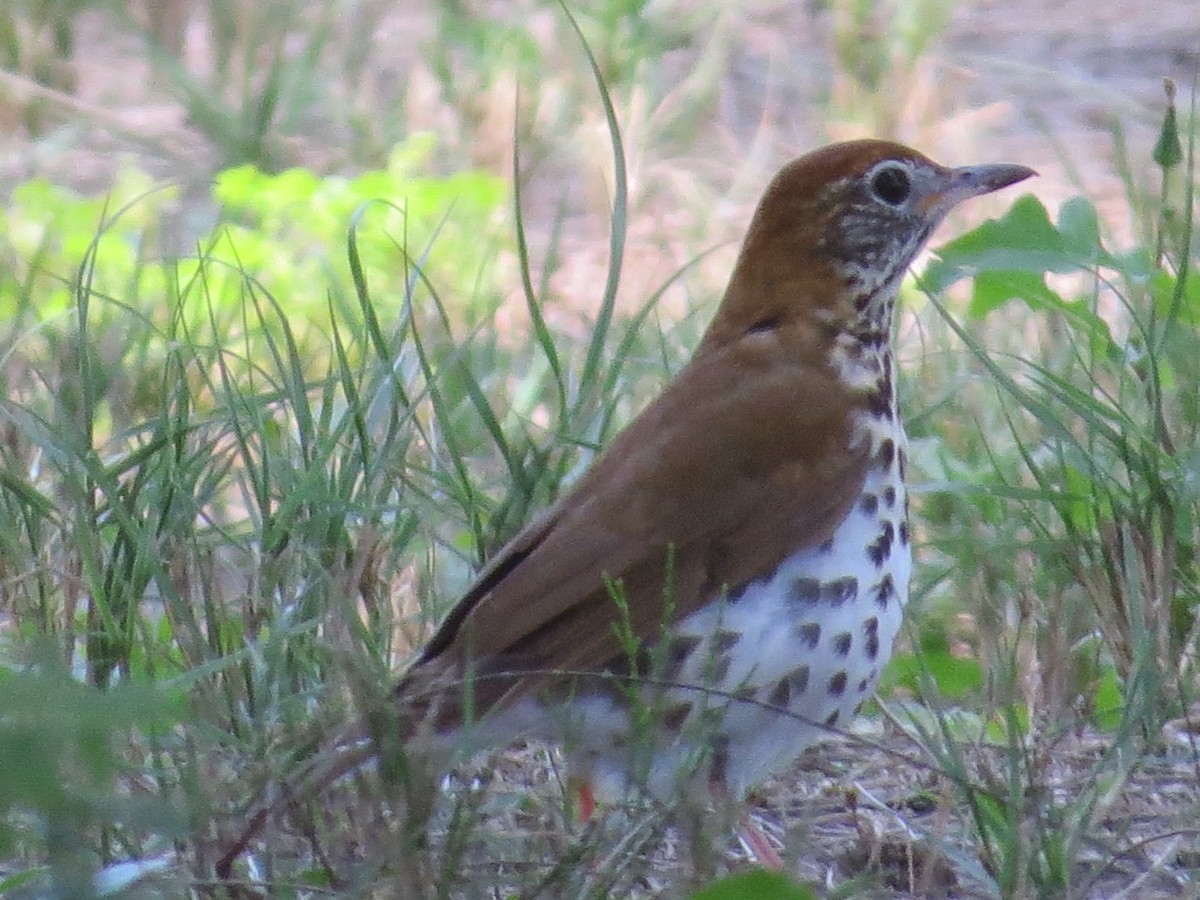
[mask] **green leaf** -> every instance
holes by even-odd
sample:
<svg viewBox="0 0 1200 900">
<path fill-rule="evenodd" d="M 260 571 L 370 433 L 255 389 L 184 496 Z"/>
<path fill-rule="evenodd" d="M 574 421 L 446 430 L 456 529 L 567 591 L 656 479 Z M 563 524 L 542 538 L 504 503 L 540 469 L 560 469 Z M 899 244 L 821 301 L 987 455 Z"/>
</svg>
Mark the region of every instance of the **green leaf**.
<svg viewBox="0 0 1200 900">
<path fill-rule="evenodd" d="M 987 723 L 986 732 L 987 739 L 998 746 L 1011 746 L 1015 743 L 1022 745 L 1029 732 L 1029 714 L 1028 707 L 1020 703 L 1000 705 Z"/>
<path fill-rule="evenodd" d="M 962 278 L 983 270 L 1016 270 L 1042 273 L 1048 271 L 1068 272 L 1078 269 L 1077 257 L 1069 252 L 1063 237 L 1051 222 L 1044 206 L 1036 197 L 1026 195 L 1017 200 L 1003 217 L 989 221 L 941 247 L 936 260 L 927 268 L 922 280 L 930 289 L 940 292 Z"/>
<path fill-rule="evenodd" d="M 1093 720 L 1098 727 L 1106 731 L 1116 731 L 1121 725 L 1124 706 L 1124 700 L 1120 678 L 1115 668 L 1110 666 L 1105 668 L 1097 683 L 1093 703 Z"/>
<path fill-rule="evenodd" d="M 958 699 L 978 694 L 983 684 L 982 666 L 977 659 L 954 656 L 947 649 L 922 646 L 919 656 L 914 654 L 897 654 L 888 667 L 884 682 L 884 693 L 888 686 L 902 686 L 919 695 L 921 691 L 922 672 L 933 678 L 939 694 L 945 698 Z M 937 643 L 923 639 L 923 643 Z"/>
<path fill-rule="evenodd" d="M 1044 277 L 1047 272 L 1069 273 L 1099 265 L 1116 266 L 1116 261 L 1102 245 L 1096 209 L 1086 198 L 1074 198 L 1063 205 L 1057 225 L 1052 223 L 1044 206 L 1036 198 L 1027 195 L 1019 199 L 1003 217 L 985 223 L 941 248 L 921 279 L 924 289 L 939 293 L 964 277 L 974 277 L 975 281 L 969 313 L 974 317 L 983 317 L 1014 298 L 1023 299 L 1033 308 L 1067 309 L 1060 296 L 1046 285 Z M 1076 312 L 1087 309 L 1081 305 L 1071 307 Z"/>
<path fill-rule="evenodd" d="M 1061 304 L 1061 298 L 1047 287 L 1041 275 L 1030 271 L 1010 270 L 984 270 L 975 275 L 970 303 L 966 312 L 973 318 L 982 319 L 1014 298 L 1022 299 L 1033 308 L 1046 308 Z"/>
<path fill-rule="evenodd" d="M 783 873 L 756 869 L 729 876 L 693 894 L 691 900 L 815 900 L 816 894 L 808 888 L 793 881 Z"/>
<path fill-rule="evenodd" d="M 1081 260 L 1091 260 L 1096 258 L 1098 252 L 1107 260 L 1107 255 L 1102 246 L 1099 229 L 1099 219 L 1094 205 L 1085 197 L 1074 197 L 1065 202 L 1060 210 L 1058 220 L 1058 230 L 1062 238 L 1064 249 Z"/>
</svg>

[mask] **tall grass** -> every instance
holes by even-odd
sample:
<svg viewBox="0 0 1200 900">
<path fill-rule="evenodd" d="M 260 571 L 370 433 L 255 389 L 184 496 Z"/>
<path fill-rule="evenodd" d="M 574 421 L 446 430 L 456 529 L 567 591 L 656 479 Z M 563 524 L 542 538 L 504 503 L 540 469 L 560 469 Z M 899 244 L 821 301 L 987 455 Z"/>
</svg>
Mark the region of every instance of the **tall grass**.
<svg viewBox="0 0 1200 900">
<path fill-rule="evenodd" d="M 13 647 L 10 703 L 14 726 L 4 783 L 19 786 L 28 772 L 40 772 L 57 790 L 4 792 L 13 823 L 5 847 L 29 861 L 5 886 L 43 884 L 60 893 L 86 897 L 98 889 L 89 875 L 125 858 L 143 861 L 142 890 L 180 891 L 203 884 L 244 825 L 245 810 L 327 755 L 389 709 L 391 676 L 477 565 L 537 507 L 547 504 L 628 411 L 630 384 L 666 374 L 640 332 L 661 289 L 629 318 L 615 314 L 627 216 L 623 153 L 615 111 L 589 51 L 612 141 L 614 195 L 608 276 L 600 286 L 589 341 L 571 348 L 542 312 L 549 303 L 529 253 L 518 192 L 513 227 L 534 342 L 513 341 L 488 329 L 501 295 L 489 278 L 474 289 L 474 329 L 456 334 L 464 297 L 447 298 L 436 279 L 439 243 L 453 239 L 453 210 L 430 222 L 408 196 L 397 209 L 365 203 L 351 218 L 340 264 L 316 268 L 329 278 L 323 311 L 278 272 L 309 268 L 309 240 L 268 205 L 325 202 L 335 195 L 295 175 L 266 183 L 237 170 L 219 178 L 217 191 L 234 211 L 250 196 L 236 227 L 220 230 L 191 258 L 165 262 L 127 256 L 128 216 L 144 198 L 114 213 L 50 196 L 57 217 L 12 292 L 18 329 L 8 337 L 9 391 L 3 412 L 9 444 L 0 502 L 6 504 L 4 601 L 16 634 L 56 636 L 49 662 Z M 438 802 L 398 768 L 403 758 L 384 749 L 378 775 L 285 810 L 231 873 L 231 893 L 292 882 L 330 890 L 390 882 L 410 895 L 446 896 L 489 891 L 485 884 L 552 890 L 573 879 L 589 894 L 630 882 L 662 828 L 647 818 L 617 841 L 573 834 L 558 792 L 514 808 L 515 794 L 463 784 Z M 98 211 L 102 220 L 66 284 L 47 278 L 38 256 L 59 257 L 61 235 Z M 438 197 L 472 215 L 474 183 L 452 180 Z M 94 691 L 101 697 L 143 697 L 80 719 L 77 706 Z M 67 697 L 38 722 L 38 677 Z M 166 817 L 130 816 L 120 798 L 139 793 Z M 43 829 L 72 836 L 63 851 L 37 839 Z M 597 872 L 585 861 L 600 853 L 621 862 Z M 70 774 L 78 757 L 94 758 L 87 778 Z M 112 731 L 97 747 L 92 722 L 98 716 Z M 393 187 L 416 197 L 426 187 L 411 180 Z M 63 304 L 50 318 L 39 307 L 47 296 Z M 512 838 L 494 822 L 517 819 Z M 62 750 L 42 758 L 51 735 Z M 503 858 L 560 861 L 506 864 Z"/>
<path fill-rule="evenodd" d="M 1172 752 L 1175 777 L 1192 778 L 1200 769 L 1196 744 L 1163 747 L 1164 724 L 1194 716 L 1200 575 L 1197 557 L 1199 499 L 1192 474 L 1197 433 L 1197 339 L 1193 247 L 1192 146 L 1182 180 L 1171 170 L 1184 160 L 1172 105 L 1155 158 L 1163 176 L 1149 229 L 1156 243 L 1117 254 L 1101 241 L 1095 210 L 1082 198 L 1064 205 L 1056 224 L 1031 197 L 1019 201 L 1005 217 L 945 246 L 921 281 L 941 328 L 971 356 L 965 404 L 949 396 L 929 414 L 959 425 L 971 422 L 970 438 L 943 432 L 940 464 L 953 480 L 923 503 L 931 549 L 946 561 L 942 584 L 927 589 L 972 617 L 968 641 L 986 661 L 983 705 L 976 729 L 942 713 L 906 719 L 951 785 L 955 803 L 964 805 L 984 889 L 993 896 L 1089 896 L 1111 889 L 1121 856 L 1198 834 L 1171 816 L 1146 828 L 1121 821 L 1129 787 L 1151 753 Z M 938 298 L 941 291 L 968 272 L 974 275 L 965 324 Z M 920 666 L 919 690 L 936 698 L 940 661 Z M 1068 289 L 1051 287 L 1045 273 L 1071 273 Z M 1072 749 L 1089 732 L 1092 752 L 1077 756 Z M 1129 171 L 1145 171 L 1145 163 L 1129 162 Z"/>
</svg>

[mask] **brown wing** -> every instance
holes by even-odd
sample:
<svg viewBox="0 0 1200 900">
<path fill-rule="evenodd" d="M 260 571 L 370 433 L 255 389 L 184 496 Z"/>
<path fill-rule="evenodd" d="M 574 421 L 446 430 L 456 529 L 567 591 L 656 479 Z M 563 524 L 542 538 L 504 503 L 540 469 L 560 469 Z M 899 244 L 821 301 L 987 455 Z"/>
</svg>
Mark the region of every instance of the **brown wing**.
<svg viewBox="0 0 1200 900">
<path fill-rule="evenodd" d="M 852 431 L 858 402 L 824 362 L 804 363 L 803 358 L 822 360 L 825 354 L 800 353 L 784 328 L 750 335 L 696 357 L 664 393 L 621 434 L 568 495 L 504 547 L 448 617 L 400 686 L 401 693 L 420 692 L 425 678 L 457 678 L 468 670 L 486 677 L 473 686 L 475 715 L 545 682 L 544 671 L 602 671 L 621 663 L 625 654 L 616 628 L 625 616 L 634 634 L 649 640 L 662 633 L 668 592 L 676 621 L 726 590 L 730 592 L 772 569 L 790 553 L 824 543 L 846 514 L 861 488 L 870 447 Z M 605 585 L 605 578 L 621 582 L 629 611 L 621 613 Z M 664 591 L 671 553 L 670 588 Z"/>
</svg>

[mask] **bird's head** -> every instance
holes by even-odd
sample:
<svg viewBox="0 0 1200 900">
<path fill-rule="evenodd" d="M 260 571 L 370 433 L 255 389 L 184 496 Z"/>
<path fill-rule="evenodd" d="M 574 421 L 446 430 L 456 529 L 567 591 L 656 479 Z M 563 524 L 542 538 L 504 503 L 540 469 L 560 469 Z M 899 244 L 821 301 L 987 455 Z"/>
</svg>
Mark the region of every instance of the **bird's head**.
<svg viewBox="0 0 1200 900">
<path fill-rule="evenodd" d="M 713 330 L 730 339 L 768 323 L 776 325 L 799 318 L 840 332 L 867 325 L 887 331 L 895 292 L 909 264 L 947 212 L 966 199 L 995 191 L 1035 175 L 1033 170 L 1020 165 L 996 164 L 948 168 L 903 145 L 879 140 L 862 140 L 828 146 L 792 161 L 779 172 L 764 194 L 751 223 L 724 301 L 715 318 Z"/>
</svg>

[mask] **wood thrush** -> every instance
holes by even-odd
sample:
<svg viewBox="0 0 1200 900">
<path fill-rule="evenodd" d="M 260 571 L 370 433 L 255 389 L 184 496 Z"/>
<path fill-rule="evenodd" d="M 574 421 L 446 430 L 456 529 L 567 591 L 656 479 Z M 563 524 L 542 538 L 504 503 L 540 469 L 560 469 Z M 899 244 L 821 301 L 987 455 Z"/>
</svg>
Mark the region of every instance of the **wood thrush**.
<svg viewBox="0 0 1200 900">
<path fill-rule="evenodd" d="M 911 553 L 905 482 L 905 435 L 898 413 L 891 337 L 897 289 L 911 260 L 949 209 L 969 198 L 1009 186 L 1035 174 L 1018 164 L 948 168 L 896 143 L 866 140 L 829 146 L 790 162 L 773 180 L 757 208 L 722 302 L 691 360 L 668 387 L 611 444 L 570 492 L 501 550 L 447 617 L 397 687 L 406 742 L 436 759 L 454 760 L 470 749 L 533 735 L 565 744 L 576 783 L 609 794 L 633 782 L 668 800 L 698 774 L 715 797 L 737 800 L 859 709 L 889 657 L 908 594 Z M 268 798 L 252 807 L 215 868 L 222 879 L 281 800 Z M 361 743 L 304 776 L 314 790 L 362 763 L 374 751 Z M 749 834 L 759 859 L 774 852 L 763 838 Z"/>
<path fill-rule="evenodd" d="M 411 722 L 440 748 L 537 736 L 565 743 L 576 777 L 605 788 L 636 780 L 661 797 L 677 789 L 680 774 L 700 768 L 713 788 L 736 798 L 792 761 L 827 729 L 846 723 L 868 696 L 890 655 L 908 593 L 911 553 L 905 482 L 905 433 L 898 414 L 892 336 L 896 292 L 910 262 L 947 211 L 964 200 L 1014 184 L 1035 173 L 1020 165 L 987 165 L 950 169 L 896 143 L 867 140 L 829 146 L 790 162 L 773 180 L 757 208 L 722 302 L 691 360 L 668 386 L 613 442 L 569 493 L 501 550 L 450 613 L 398 686 Z M 652 713 L 637 721 L 636 705 Z"/>
</svg>

